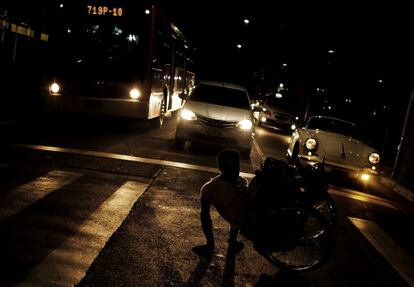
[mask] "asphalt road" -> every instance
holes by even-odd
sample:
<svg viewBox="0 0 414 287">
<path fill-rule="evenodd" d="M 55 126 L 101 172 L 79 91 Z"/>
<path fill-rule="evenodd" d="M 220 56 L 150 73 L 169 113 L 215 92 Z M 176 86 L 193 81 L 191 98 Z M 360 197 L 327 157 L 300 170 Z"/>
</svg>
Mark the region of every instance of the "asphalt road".
<svg viewBox="0 0 414 287">
<path fill-rule="evenodd" d="M 215 157 L 218 152 L 216 148 L 187 146 L 179 150 L 172 146 L 175 126 L 172 118 L 160 129 L 151 129 L 142 123 L 89 117 L 63 118 L 40 117 L 23 123 L 1 126 L 0 155 L 0 255 L 2 261 L 0 271 L 0 286 L 7 286 L 140 286 L 409 286 L 414 284 L 413 274 L 414 260 L 413 235 L 408 233 L 413 221 L 413 205 L 381 184 L 378 180 L 364 186 L 348 180 L 331 178 L 330 192 L 338 205 L 340 216 L 336 233 L 336 249 L 330 261 L 319 270 L 302 274 L 287 274 L 278 270 L 258 254 L 247 239 L 243 239 L 247 246 L 234 257 L 227 253 L 228 224 L 214 211 L 213 219 L 218 251 L 210 262 L 191 252 L 191 247 L 204 243 L 199 220 L 199 190 L 202 184 L 217 173 Z M 255 146 L 249 159 L 242 159 L 242 172 L 249 178 L 265 156 L 284 158 L 288 138 L 268 129 L 257 128 Z"/>
</svg>

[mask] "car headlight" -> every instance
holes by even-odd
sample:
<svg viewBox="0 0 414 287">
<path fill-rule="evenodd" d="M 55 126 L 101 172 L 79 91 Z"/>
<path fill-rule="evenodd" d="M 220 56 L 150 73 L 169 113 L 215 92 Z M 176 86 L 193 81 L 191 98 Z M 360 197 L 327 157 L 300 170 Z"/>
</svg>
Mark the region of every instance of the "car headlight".
<svg viewBox="0 0 414 287">
<path fill-rule="evenodd" d="M 60 90 L 60 85 L 58 83 L 54 82 L 50 85 L 49 90 L 50 88 L 50 93 L 53 94 L 58 94 Z"/>
<path fill-rule="evenodd" d="M 267 120 L 268 119 L 264 116 L 263 116 L 260 118 L 261 122 L 266 122 Z"/>
<path fill-rule="evenodd" d="M 316 139 L 313 138 L 309 138 L 305 141 L 305 145 L 308 150 L 313 150 L 317 148 L 317 143 Z"/>
<path fill-rule="evenodd" d="M 185 120 L 196 120 L 197 118 L 195 114 L 195 113 L 190 110 L 186 109 L 184 109 L 181 113 L 181 118 Z"/>
<path fill-rule="evenodd" d="M 369 162 L 371 162 L 373 164 L 378 164 L 380 160 L 380 157 L 378 153 L 373 152 L 373 153 L 370 154 L 368 158 Z"/>
<path fill-rule="evenodd" d="M 240 129 L 245 130 L 250 130 L 252 128 L 253 124 L 251 120 L 243 120 L 239 122 L 238 123 L 237 125 Z"/>
</svg>

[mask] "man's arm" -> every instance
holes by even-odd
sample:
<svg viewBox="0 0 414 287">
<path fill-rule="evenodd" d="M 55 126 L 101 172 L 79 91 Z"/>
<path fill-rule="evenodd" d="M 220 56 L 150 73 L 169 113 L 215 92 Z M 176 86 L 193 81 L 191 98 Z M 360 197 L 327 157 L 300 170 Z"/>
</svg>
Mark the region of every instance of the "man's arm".
<svg viewBox="0 0 414 287">
<path fill-rule="evenodd" d="M 206 199 L 202 198 L 201 198 L 201 211 L 200 216 L 203 232 L 205 236 L 207 241 L 207 245 L 212 248 L 215 246 L 213 232 L 212 222 L 210 214 L 210 210 L 211 204 Z"/>
</svg>

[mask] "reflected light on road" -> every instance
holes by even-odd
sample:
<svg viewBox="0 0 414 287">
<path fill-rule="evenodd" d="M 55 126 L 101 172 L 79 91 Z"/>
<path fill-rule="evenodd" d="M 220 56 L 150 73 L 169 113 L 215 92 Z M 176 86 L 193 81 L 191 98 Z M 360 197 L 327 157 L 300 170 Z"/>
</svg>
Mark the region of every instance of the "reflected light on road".
<svg viewBox="0 0 414 287">
<path fill-rule="evenodd" d="M 285 144 L 289 144 L 290 140 L 290 135 L 287 135 L 279 134 L 265 128 L 257 128 L 256 126 L 255 133 L 256 135 L 261 136 L 269 136 L 276 137 Z"/>
</svg>

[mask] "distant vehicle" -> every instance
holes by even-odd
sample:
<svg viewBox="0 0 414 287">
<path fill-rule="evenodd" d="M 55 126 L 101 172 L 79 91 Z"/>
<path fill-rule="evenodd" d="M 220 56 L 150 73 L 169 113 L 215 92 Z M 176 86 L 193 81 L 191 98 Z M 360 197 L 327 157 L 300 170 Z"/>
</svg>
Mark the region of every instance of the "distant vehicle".
<svg viewBox="0 0 414 287">
<path fill-rule="evenodd" d="M 325 161 L 327 171 L 335 171 L 344 172 L 346 176 L 357 177 L 363 180 L 368 180 L 370 175 L 377 174 L 377 168 L 380 161 L 380 157 L 377 150 L 357 139 L 357 134 L 358 128 L 354 123 L 336 118 L 324 116 L 315 116 L 310 117 L 305 127 L 298 129 L 293 133 L 288 147 L 287 154 L 288 158 L 295 161 L 299 158 L 308 161 L 314 162 Z"/>
<path fill-rule="evenodd" d="M 175 140 L 176 146 L 181 146 L 187 141 L 212 144 L 225 147 L 232 147 L 238 149 L 243 157 L 249 156 L 252 147 L 254 127 L 252 111 L 247 90 L 243 87 L 228 83 L 203 81 L 199 83 L 188 97 L 183 97 L 186 101 L 182 109 L 178 118 Z"/>
<path fill-rule="evenodd" d="M 192 59 L 191 45 L 177 27 L 155 6 L 151 6 L 139 1 L 98 1 L 100 3 L 72 0 L 67 2 L 55 11 L 54 19 L 57 19 L 49 36 L 49 65 L 45 82 L 45 93 L 46 107 L 50 110 L 92 114 L 130 118 L 151 119 L 156 126 L 163 125 L 164 114 L 178 112 L 184 102 L 178 97 L 183 91 L 193 89 L 195 76 L 192 70 Z"/>
<path fill-rule="evenodd" d="M 300 126 L 301 126 L 301 122 L 299 116 L 289 109 L 285 108 L 276 97 L 271 96 L 267 96 L 262 104 L 262 112 L 258 116 L 257 124 L 260 126 L 265 126 L 278 129 L 279 130 L 286 133 L 290 133 Z"/>
</svg>

